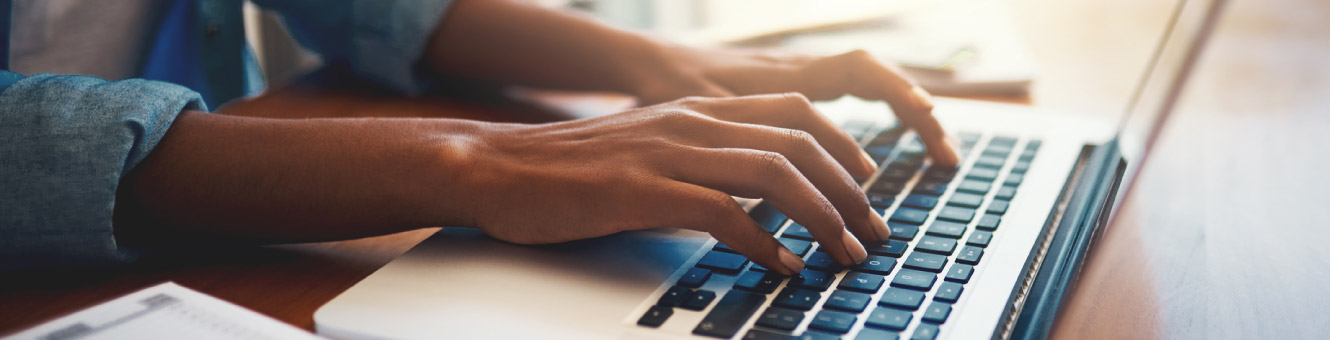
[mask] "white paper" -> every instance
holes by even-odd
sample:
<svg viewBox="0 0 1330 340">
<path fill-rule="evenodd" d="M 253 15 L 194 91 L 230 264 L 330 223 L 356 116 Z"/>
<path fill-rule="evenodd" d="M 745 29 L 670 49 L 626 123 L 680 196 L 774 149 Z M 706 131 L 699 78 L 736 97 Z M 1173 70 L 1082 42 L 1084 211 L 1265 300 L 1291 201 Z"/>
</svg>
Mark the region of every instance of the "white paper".
<svg viewBox="0 0 1330 340">
<path fill-rule="evenodd" d="M 233 304 L 178 285 L 170 281 L 83 310 L 6 337 L 5 339 L 185 339 L 193 340 L 256 339 L 321 339 L 313 334 Z"/>
</svg>

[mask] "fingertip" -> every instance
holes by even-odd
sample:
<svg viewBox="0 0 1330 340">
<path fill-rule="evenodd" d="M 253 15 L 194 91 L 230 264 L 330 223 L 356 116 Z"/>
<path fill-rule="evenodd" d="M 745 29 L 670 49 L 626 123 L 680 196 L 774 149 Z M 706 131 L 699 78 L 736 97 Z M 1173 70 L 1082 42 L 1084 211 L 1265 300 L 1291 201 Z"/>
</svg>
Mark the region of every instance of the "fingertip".
<svg viewBox="0 0 1330 340">
<path fill-rule="evenodd" d="M 782 247 L 778 256 L 780 261 L 784 268 L 782 274 L 789 276 L 793 276 L 803 270 L 805 264 L 803 260 L 788 250 Z"/>
<path fill-rule="evenodd" d="M 853 262 L 849 263 L 845 265 L 853 265 L 861 262 L 867 258 L 867 253 L 865 248 L 858 239 L 847 230 L 842 233 L 842 239 L 843 245 L 849 258 Z"/>
<path fill-rule="evenodd" d="M 856 174 L 856 178 L 865 178 L 870 176 L 878 170 L 878 166 L 871 156 L 864 150 L 860 149 L 860 160 L 862 164 L 862 168 L 860 173 Z"/>
</svg>

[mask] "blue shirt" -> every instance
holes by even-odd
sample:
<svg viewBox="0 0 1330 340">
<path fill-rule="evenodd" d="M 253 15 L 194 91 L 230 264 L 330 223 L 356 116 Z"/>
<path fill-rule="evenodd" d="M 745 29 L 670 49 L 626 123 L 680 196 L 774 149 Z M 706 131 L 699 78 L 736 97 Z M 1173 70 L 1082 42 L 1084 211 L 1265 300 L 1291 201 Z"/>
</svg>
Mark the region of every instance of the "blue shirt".
<svg viewBox="0 0 1330 340">
<path fill-rule="evenodd" d="M 187 7 L 170 10 L 162 22 L 173 21 L 185 30 L 164 30 L 156 43 L 192 46 L 182 49 L 198 53 L 171 56 L 149 55 L 144 73 L 160 80 L 133 79 L 111 82 L 90 76 L 41 74 L 26 76 L 0 69 L 0 270 L 38 267 L 119 264 L 135 259 L 135 251 L 117 245 L 112 224 L 116 190 L 122 178 L 150 153 L 182 110 L 203 110 L 249 94 L 261 87 L 256 66 L 247 53 L 239 0 L 187 0 L 176 3 Z M 326 62 L 346 64 L 356 75 L 403 94 L 420 94 L 426 81 L 418 65 L 426 43 L 444 12 L 449 0 L 254 0 L 259 5 L 278 12 L 298 42 L 320 54 Z M 8 9 L 0 8 L 0 16 L 6 16 Z M 181 77 L 183 71 L 198 72 Z M 181 65 L 161 65 L 173 61 Z M 1 45 L 0 54 L 9 52 Z"/>
</svg>

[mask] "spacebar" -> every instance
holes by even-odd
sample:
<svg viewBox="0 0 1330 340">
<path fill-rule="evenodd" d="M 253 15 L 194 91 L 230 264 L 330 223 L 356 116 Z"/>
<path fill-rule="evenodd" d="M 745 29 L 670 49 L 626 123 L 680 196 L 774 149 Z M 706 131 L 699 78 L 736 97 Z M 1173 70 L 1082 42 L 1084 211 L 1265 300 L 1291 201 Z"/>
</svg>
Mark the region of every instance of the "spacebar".
<svg viewBox="0 0 1330 340">
<path fill-rule="evenodd" d="M 702 321 L 693 331 L 694 334 L 725 338 L 732 338 L 737 332 L 765 301 L 765 296 L 738 290 L 731 290 L 722 298 Z"/>
</svg>

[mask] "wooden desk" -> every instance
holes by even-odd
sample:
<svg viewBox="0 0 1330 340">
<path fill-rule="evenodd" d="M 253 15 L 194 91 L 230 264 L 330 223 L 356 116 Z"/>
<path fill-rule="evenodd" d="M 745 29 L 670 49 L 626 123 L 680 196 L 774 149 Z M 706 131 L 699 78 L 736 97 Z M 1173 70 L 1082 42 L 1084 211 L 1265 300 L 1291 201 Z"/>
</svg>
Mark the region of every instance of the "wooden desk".
<svg viewBox="0 0 1330 340">
<path fill-rule="evenodd" d="M 1171 121 L 1117 221 L 1101 238 L 1054 330 L 1054 338 L 1318 338 L 1330 332 L 1319 307 L 1330 305 L 1322 283 L 1330 281 L 1330 224 L 1321 219 L 1330 186 L 1330 164 L 1325 149 L 1330 142 L 1330 24 L 1323 19 L 1330 6 L 1316 0 L 1286 1 L 1239 0 L 1231 7 L 1181 106 Z M 418 231 L 352 241 L 242 249 L 139 263 L 118 272 L 78 279 L 5 277 L 0 284 L 0 335 L 162 281 L 171 280 L 304 328 L 312 328 L 312 311 L 430 234 L 433 230 Z M 1131 24 L 1153 0 L 1098 2 L 1042 0 L 1013 0 L 1013 6 L 1043 68 L 1034 92 L 1033 105 L 1078 114 L 1115 114 L 1123 106 L 1153 37 Z M 426 115 L 442 106 L 483 110 L 488 108 L 442 101 L 406 102 L 391 100 L 318 100 L 298 91 L 254 103 L 265 107 L 344 110 L 356 104 L 405 115 Z M 542 119 L 518 115 L 511 119 Z"/>
</svg>

